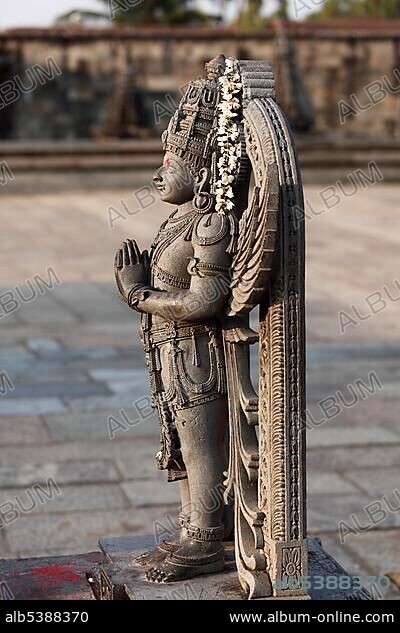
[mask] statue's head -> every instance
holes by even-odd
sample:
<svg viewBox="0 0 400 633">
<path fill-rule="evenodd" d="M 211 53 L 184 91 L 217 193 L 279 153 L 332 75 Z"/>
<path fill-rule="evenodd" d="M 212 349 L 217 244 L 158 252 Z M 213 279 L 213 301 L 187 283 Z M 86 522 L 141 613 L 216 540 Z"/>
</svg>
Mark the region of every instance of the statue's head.
<svg viewBox="0 0 400 633">
<path fill-rule="evenodd" d="M 154 174 L 153 181 L 160 194 L 161 200 L 174 204 L 180 205 L 192 200 L 197 191 L 212 188 L 212 183 L 216 181 L 216 144 L 218 121 L 218 105 L 220 97 L 220 87 L 218 79 L 223 74 L 225 67 L 225 57 L 221 55 L 206 64 L 206 77 L 197 79 L 189 83 L 186 92 L 162 137 L 165 154 L 163 164 Z"/>
</svg>

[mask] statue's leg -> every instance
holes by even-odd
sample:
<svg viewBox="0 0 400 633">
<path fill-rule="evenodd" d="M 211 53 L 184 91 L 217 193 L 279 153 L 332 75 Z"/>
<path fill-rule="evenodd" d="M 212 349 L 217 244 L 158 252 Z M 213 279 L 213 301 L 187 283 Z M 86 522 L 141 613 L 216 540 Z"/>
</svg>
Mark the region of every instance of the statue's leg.
<svg viewBox="0 0 400 633">
<path fill-rule="evenodd" d="M 168 539 L 162 541 L 151 551 L 145 552 L 134 559 L 132 564 L 139 566 L 145 567 L 156 564 L 163 561 L 168 555 L 176 551 L 180 548 L 181 541 L 185 534 L 185 526 L 190 520 L 190 516 L 189 512 L 190 506 L 190 496 L 188 479 L 179 480 L 181 503 L 181 511 L 178 520 L 176 533 L 171 535 Z"/>
<path fill-rule="evenodd" d="M 224 570 L 224 550 L 222 545 L 223 529 L 222 525 L 224 480 L 224 472 L 226 468 L 225 434 L 228 421 L 227 401 L 225 397 L 188 409 L 177 411 L 176 424 L 181 444 L 181 448 L 187 472 L 190 492 L 190 522 L 182 539 L 180 548 L 166 557 L 164 561 L 150 569 L 146 574 L 147 579 L 153 582 L 174 582 L 187 579 L 201 574 L 214 573 Z"/>
<path fill-rule="evenodd" d="M 177 411 L 176 424 L 181 444 L 181 448 L 186 467 L 190 492 L 190 521 L 192 525 L 201 528 L 206 528 L 221 525 L 221 519 L 223 507 L 223 483 L 226 466 L 225 434 L 228 418 L 226 398 L 222 397 L 216 400 L 188 409 Z"/>
</svg>

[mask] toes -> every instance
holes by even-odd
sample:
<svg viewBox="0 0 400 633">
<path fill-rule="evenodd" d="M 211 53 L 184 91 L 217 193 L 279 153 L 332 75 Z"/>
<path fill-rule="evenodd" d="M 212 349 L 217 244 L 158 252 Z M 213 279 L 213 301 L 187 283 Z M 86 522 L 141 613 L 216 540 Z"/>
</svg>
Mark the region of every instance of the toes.
<svg viewBox="0 0 400 633">
<path fill-rule="evenodd" d="M 168 577 L 169 579 L 170 575 L 166 573 L 163 569 L 159 568 L 152 568 L 146 572 L 145 576 L 148 581 L 158 583 L 168 582 Z"/>
</svg>

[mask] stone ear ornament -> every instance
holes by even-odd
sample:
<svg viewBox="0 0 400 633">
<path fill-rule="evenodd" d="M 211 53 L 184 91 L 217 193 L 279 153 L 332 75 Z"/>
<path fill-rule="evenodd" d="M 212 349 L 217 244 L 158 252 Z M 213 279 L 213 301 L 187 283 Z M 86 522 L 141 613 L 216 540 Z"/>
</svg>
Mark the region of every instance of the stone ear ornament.
<svg viewBox="0 0 400 633">
<path fill-rule="evenodd" d="M 200 189 L 193 199 L 193 207 L 196 212 L 202 214 L 210 211 L 214 208 L 215 204 L 215 196 L 209 192 L 203 191 Z"/>
</svg>

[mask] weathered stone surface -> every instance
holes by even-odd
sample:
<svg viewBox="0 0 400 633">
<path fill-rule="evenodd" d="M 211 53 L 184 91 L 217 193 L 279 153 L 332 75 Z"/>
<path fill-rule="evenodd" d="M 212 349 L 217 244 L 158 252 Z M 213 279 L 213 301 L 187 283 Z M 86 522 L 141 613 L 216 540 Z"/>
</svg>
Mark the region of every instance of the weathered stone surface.
<svg viewBox="0 0 400 633">
<path fill-rule="evenodd" d="M 123 368 L 104 367 L 100 368 L 89 369 L 89 374 L 93 380 L 106 382 L 121 383 L 121 384 L 128 383 L 133 384 L 137 378 L 138 374 L 143 375 L 144 371 L 143 367 L 135 369 L 131 367 Z"/>
<path fill-rule="evenodd" d="M 95 461 L 103 459 L 107 460 L 118 459 L 137 462 L 137 467 L 154 474 L 154 457 L 159 445 L 158 438 L 140 438 L 127 440 L 123 434 L 121 440 L 64 442 L 50 445 L 29 446 L 29 462 L 33 464 L 60 463 L 74 461 L 85 461 L 90 460 Z M 5 451 L 0 451 L 0 465 L 14 467 L 26 464 L 27 456 L 26 447 L 11 446 Z"/>
<path fill-rule="evenodd" d="M 388 575 L 399 570 L 400 566 L 399 529 L 395 530 L 386 530 L 381 534 L 374 530 L 355 535 L 350 534 L 346 540 L 346 545 L 351 554 L 359 558 L 363 558 L 366 562 L 370 571 L 370 575 L 377 576 L 376 582 L 379 589 L 380 588 L 379 577 Z M 388 590 L 381 589 L 384 599 L 393 599 L 400 600 L 400 589 L 393 583 Z"/>
<path fill-rule="evenodd" d="M 400 591 L 393 579 L 388 587 L 382 586 L 387 584 L 387 581 L 378 582 L 378 577 L 383 574 L 379 570 L 379 566 L 376 566 L 375 560 L 370 557 L 370 549 L 364 549 L 361 548 L 357 551 L 352 550 L 348 543 L 347 536 L 345 542 L 341 545 L 338 534 L 330 533 L 319 533 L 326 548 L 334 557 L 348 572 L 351 576 L 361 576 L 365 587 L 373 582 L 372 593 L 374 599 L 395 600 L 400 600 Z M 370 530 L 370 548 L 373 549 L 381 547 L 380 543 L 385 540 L 385 534 L 375 530 Z M 370 577 L 375 577 L 372 581 Z"/>
<path fill-rule="evenodd" d="M 23 347 L 15 345 L 17 346 L 4 347 L 0 348 L 0 365 L 2 368 L 2 370 L 6 370 L 9 365 L 31 361 L 34 359 L 34 356 Z"/>
<path fill-rule="evenodd" d="M 70 411 L 84 411 L 86 412 L 111 409 L 131 408 L 137 402 L 142 402 L 144 398 L 148 397 L 149 392 L 145 377 L 144 375 L 141 384 L 136 383 L 134 388 L 127 386 L 127 388 L 113 395 L 107 396 L 90 396 L 86 398 L 70 398 L 66 397 L 65 400 Z"/>
<path fill-rule="evenodd" d="M 107 386 L 99 383 L 91 382 L 81 382 L 77 383 L 67 382 L 63 382 L 57 383 L 55 382 L 45 383 L 27 384 L 18 384 L 13 391 L 5 395 L 2 402 L 11 399 L 59 398 L 75 398 L 90 397 L 96 395 L 103 395 L 112 394 Z"/>
<path fill-rule="evenodd" d="M 159 443 L 158 439 L 154 438 L 153 442 L 148 445 L 148 460 L 147 464 L 136 460 L 129 456 L 127 457 L 120 457 L 117 461 L 119 468 L 123 475 L 127 480 L 132 480 L 149 478 L 158 480 L 158 474 L 156 469 L 155 471 L 155 455 L 159 447 Z M 166 477 L 164 473 L 164 481 L 166 481 Z"/>
<path fill-rule="evenodd" d="M 370 569 L 373 569 L 377 575 L 385 575 L 400 568 L 400 552 L 398 536 L 398 530 L 389 529 L 380 534 L 375 530 L 371 530 L 357 534 L 349 534 L 346 540 L 346 546 L 350 553 L 366 560 Z"/>
<path fill-rule="evenodd" d="M 83 553 L 96 549 L 97 541 L 106 533 L 122 535 L 136 533 L 154 533 L 154 522 L 160 517 L 162 518 L 170 512 L 170 508 L 134 509 L 109 510 L 105 509 L 87 512 L 71 512 L 59 514 L 24 515 L 5 529 L 8 542 L 13 556 L 21 557 L 34 556 L 42 556 L 62 552 L 69 554 Z"/>
<path fill-rule="evenodd" d="M 9 397 L 4 399 L 0 400 L 0 416 L 20 416 L 25 414 L 29 416 L 36 415 L 40 415 L 48 413 L 60 413 L 67 410 L 60 398 L 54 397 L 39 397 L 21 398 Z M 15 391 L 10 393 L 14 395 Z"/>
<path fill-rule="evenodd" d="M 349 469 L 368 468 L 372 469 L 381 467 L 383 463 L 386 467 L 395 466 L 399 463 L 400 443 L 396 444 L 387 444 L 379 446 L 356 446 L 348 447 L 344 446 L 336 447 L 328 447 L 308 450 L 308 468 L 314 471 L 316 477 L 318 471 L 322 470 L 327 472 L 336 470 L 341 471 Z"/>
<path fill-rule="evenodd" d="M 8 542 L 6 538 L 5 530 L 1 530 L 0 533 L 0 557 L 10 557 L 11 555 L 11 551 Z"/>
<path fill-rule="evenodd" d="M 118 355 L 116 349 L 112 346 L 93 346 L 91 347 L 72 348 L 66 349 L 50 350 L 46 353 L 45 358 L 54 362 L 63 363 L 69 363 L 70 361 L 81 360 L 88 360 L 111 359 L 116 358 Z"/>
<path fill-rule="evenodd" d="M 339 473 L 328 473 L 320 472 L 315 477 L 315 473 L 310 473 L 307 478 L 307 491 L 309 495 L 320 494 L 352 494 L 359 492 L 358 488 L 348 481 Z"/>
<path fill-rule="evenodd" d="M 78 317 L 69 311 L 65 310 L 63 306 L 56 301 L 57 289 L 62 286 L 56 287 L 47 294 L 37 294 L 37 297 L 30 302 L 21 304 L 19 311 L 19 315 L 23 322 L 27 324 L 39 324 L 43 325 L 56 322 L 60 325 L 78 323 Z M 46 263 L 45 270 L 54 263 L 53 267 L 62 282 L 61 274 L 55 265 L 55 261 Z"/>
<path fill-rule="evenodd" d="M 85 512 L 107 508 L 107 510 L 126 508 L 130 505 L 125 494 L 118 484 L 103 482 L 98 478 L 99 483 L 73 485 L 63 484 L 58 486 L 60 494 L 50 490 L 46 486 L 42 486 L 43 490 L 53 495 L 49 501 L 43 494 L 38 494 L 35 489 L 10 488 L 6 489 L 0 489 L 0 507 L 3 503 L 11 502 L 18 512 L 25 514 L 23 510 L 29 510 L 29 514 L 66 514 L 79 511 Z"/>
<path fill-rule="evenodd" d="M 222 573 L 205 576 L 200 576 L 186 582 L 165 584 L 150 583 L 145 581 L 143 568 L 132 565 L 132 559 L 141 553 L 154 548 L 154 538 L 141 536 L 137 537 L 128 536 L 124 538 L 104 538 L 100 540 L 100 546 L 109 563 L 102 566 L 103 573 L 107 578 L 110 589 L 130 600 L 235 600 L 245 600 L 246 596 L 240 586 L 236 570 L 232 545 L 227 544 L 225 549 L 226 567 Z M 355 595 L 353 590 L 329 589 L 320 590 L 315 588 L 314 576 L 348 576 L 347 571 L 324 550 L 316 539 L 309 538 L 309 550 L 308 573 L 312 586 L 309 592 L 312 599 L 317 600 L 347 600 L 349 595 Z M 95 567 L 94 579 L 99 581 L 99 576 Z M 100 599 L 117 599 L 107 595 Z M 368 595 L 364 593 L 364 599 L 371 599 Z"/>
<path fill-rule="evenodd" d="M 152 480 L 145 480 L 129 481 L 122 484 L 122 488 L 134 507 L 146 507 L 159 505 L 172 504 L 178 505 L 179 501 L 179 485 L 166 482 L 165 475 L 161 473 Z"/>
<path fill-rule="evenodd" d="M 373 469 L 367 468 L 354 471 L 350 470 L 345 473 L 346 478 L 356 484 L 360 489 L 369 494 L 373 494 L 379 496 L 386 495 L 393 508 L 397 508 L 400 514 L 400 475 L 399 468 L 385 468 L 383 463 L 381 468 L 375 468 Z"/>
<path fill-rule="evenodd" d="M 71 483 L 78 483 L 118 481 L 119 476 L 112 461 L 99 460 L 95 461 L 78 461 L 38 464 L 27 464 L 16 467 L 10 466 L 0 466 L 0 482 L 1 487 L 15 487 L 30 486 L 38 483 L 43 485 L 50 476 L 59 485 Z"/>
<path fill-rule="evenodd" d="M 33 600 L 37 601 L 58 600 L 94 600 L 94 596 L 87 582 L 86 573 L 91 566 L 102 561 L 102 556 L 98 551 L 77 556 L 67 556 L 6 561 L 0 561 L 0 577 L 9 587 L 15 600 Z"/>
<path fill-rule="evenodd" d="M 3 446 L 18 445 L 16 446 L 35 444 L 47 444 L 50 440 L 50 436 L 41 418 L 36 416 L 27 416 L 23 417 L 13 416 L 11 417 L 0 417 L 0 432 L 1 442 Z"/>
<path fill-rule="evenodd" d="M 320 530 L 315 531 L 311 529 L 311 533 L 321 539 L 325 548 L 346 570 L 351 575 L 360 575 L 365 576 L 369 574 L 368 561 L 368 554 L 360 558 L 350 551 L 346 544 L 347 543 L 341 544 L 338 532 L 324 532 Z M 377 533 L 375 537 L 379 537 Z"/>
<path fill-rule="evenodd" d="M 381 427 L 378 434 L 376 427 L 347 426 L 335 425 L 335 420 L 330 420 L 326 424 L 309 431 L 307 435 L 307 439 L 309 448 L 332 446 L 351 446 L 370 445 L 375 446 L 379 444 L 386 444 L 390 443 L 395 444 L 399 444 L 399 436 L 390 430 Z"/>
<path fill-rule="evenodd" d="M 47 338 L 33 338 L 27 340 L 27 348 L 31 351 L 39 355 L 45 355 L 50 352 L 52 353 L 58 351 L 60 351 L 61 347 L 59 343 L 56 340 Z"/>
<path fill-rule="evenodd" d="M 309 496 L 308 505 L 308 521 L 309 527 L 315 534 L 318 530 L 327 531 L 338 531 L 340 522 L 352 523 L 351 515 L 355 515 L 362 526 L 371 525 L 371 521 L 366 514 L 365 508 L 376 501 L 376 495 L 359 493 L 358 495 L 353 494 L 349 495 L 337 495 L 315 494 Z M 377 525 L 380 529 L 395 526 L 400 526 L 400 513 L 386 513 L 382 520 Z"/>
<path fill-rule="evenodd" d="M 45 423 L 49 431 L 51 438 L 55 441 L 68 441 L 81 440 L 90 441 L 103 439 L 109 441 L 111 436 L 112 441 L 127 440 L 141 436 L 157 436 L 159 427 L 155 415 L 143 420 L 138 415 L 137 411 L 130 409 L 125 409 L 126 419 L 117 408 L 112 410 L 98 411 L 86 413 L 78 412 L 64 415 L 44 416 Z"/>
</svg>

